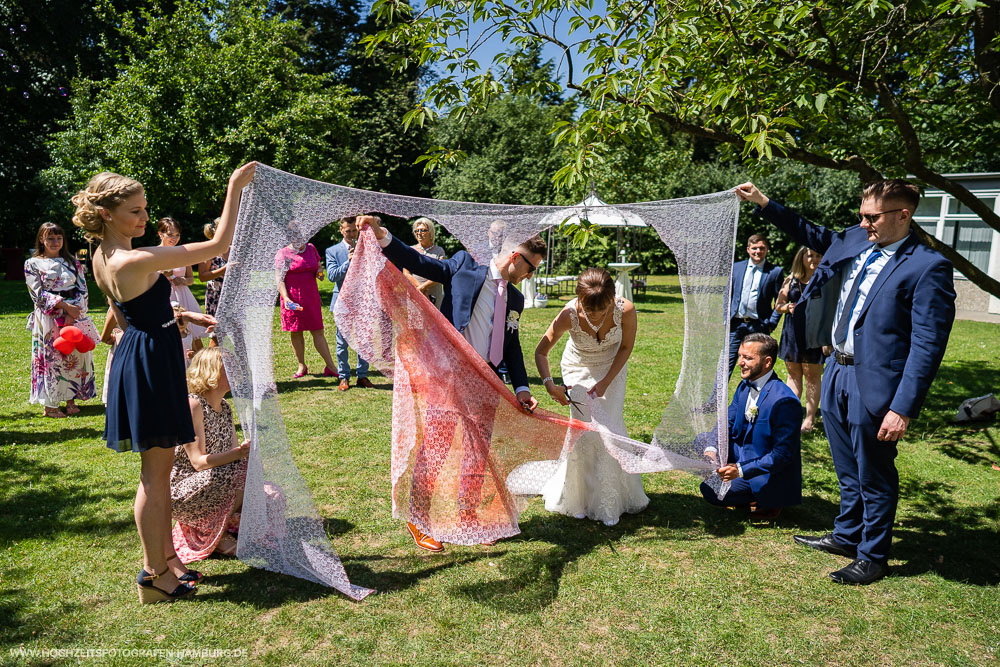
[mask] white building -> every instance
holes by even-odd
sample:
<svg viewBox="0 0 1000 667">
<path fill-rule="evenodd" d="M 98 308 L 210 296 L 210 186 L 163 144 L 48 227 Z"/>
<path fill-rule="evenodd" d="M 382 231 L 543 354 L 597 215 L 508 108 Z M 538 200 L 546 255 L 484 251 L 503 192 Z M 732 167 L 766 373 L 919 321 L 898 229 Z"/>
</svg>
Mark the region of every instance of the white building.
<svg viewBox="0 0 1000 667">
<path fill-rule="evenodd" d="M 1000 233 L 989 226 L 951 195 L 938 189 L 928 188 L 918 207 L 914 219 L 923 229 L 954 249 L 977 267 L 995 279 L 1000 279 Z M 988 314 L 1000 314 L 1000 299 L 986 293 L 956 271 L 954 275 L 957 298 L 958 318 L 973 319 Z M 946 174 L 948 178 L 958 181 L 978 198 L 1000 215 L 1000 173 L 974 173 L 970 174 Z"/>
</svg>

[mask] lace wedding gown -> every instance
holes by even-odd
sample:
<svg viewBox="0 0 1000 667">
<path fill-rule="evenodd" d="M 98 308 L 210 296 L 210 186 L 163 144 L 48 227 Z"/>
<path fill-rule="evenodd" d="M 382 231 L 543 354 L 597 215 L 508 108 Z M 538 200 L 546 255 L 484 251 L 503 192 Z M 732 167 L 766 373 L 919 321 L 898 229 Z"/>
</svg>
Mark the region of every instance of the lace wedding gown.
<svg viewBox="0 0 1000 667">
<path fill-rule="evenodd" d="M 555 473 L 544 485 L 541 492 L 547 510 L 579 518 L 598 520 L 607 525 L 615 525 L 622 514 L 640 512 L 650 501 L 644 492 L 640 474 L 627 474 L 607 451 L 597 434 L 587 434 L 581 437 L 572 451 L 562 456 Z M 581 328 L 574 298 L 566 307 L 570 312 L 571 326 L 561 362 L 563 382 L 569 386 L 579 386 L 588 390 L 606 375 L 622 342 L 622 316 L 623 298 L 617 297 L 613 311 L 613 325 L 601 342 Z M 603 397 L 598 399 L 611 423 L 602 424 L 613 433 L 627 435 L 623 414 L 627 369 L 627 363 L 610 384 Z M 589 417 L 571 405 L 572 417 L 589 422 Z"/>
</svg>

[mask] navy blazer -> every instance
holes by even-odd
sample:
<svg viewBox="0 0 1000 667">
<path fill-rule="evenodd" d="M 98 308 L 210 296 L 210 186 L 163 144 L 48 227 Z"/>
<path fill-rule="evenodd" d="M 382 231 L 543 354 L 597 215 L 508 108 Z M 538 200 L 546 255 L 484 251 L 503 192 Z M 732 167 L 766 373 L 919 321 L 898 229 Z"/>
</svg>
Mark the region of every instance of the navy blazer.
<svg viewBox="0 0 1000 667">
<path fill-rule="evenodd" d="M 325 254 L 327 278 L 334 283 L 334 287 L 331 299 L 330 310 L 333 311 L 339 295 L 339 291 L 342 286 L 347 272 L 349 268 L 348 251 L 346 246 L 342 241 L 326 249 Z"/>
<path fill-rule="evenodd" d="M 393 236 L 389 245 L 382 250 L 386 258 L 398 267 L 407 269 L 412 273 L 442 284 L 445 289 L 440 312 L 462 333 L 470 322 L 473 309 L 487 277 L 488 267 L 475 262 L 467 251 L 460 251 L 450 258 L 441 260 L 420 253 Z M 504 326 L 503 359 L 513 387 L 528 387 L 528 380 L 519 338 L 519 328 Z M 520 316 L 524 307 L 524 296 L 512 285 L 508 284 L 506 292 L 506 316 L 515 311 Z"/>
<path fill-rule="evenodd" d="M 763 386 L 757 402 L 757 417 L 749 423 L 745 415 L 750 386 L 746 381 L 741 382 L 736 391 L 728 411 L 730 449 L 728 463 L 739 463 L 758 504 L 763 507 L 780 507 L 802 503 L 801 444 L 800 432 L 802 417 L 802 407 L 800 401 L 782 380 L 775 373 Z"/>
<path fill-rule="evenodd" d="M 781 313 L 774 311 L 773 307 L 781 288 L 783 280 L 783 269 L 765 261 L 763 267 L 763 274 L 759 283 L 756 307 L 758 319 L 764 324 L 769 332 L 776 328 L 781 317 Z M 745 259 L 734 264 L 731 280 L 731 292 L 730 317 L 736 317 L 742 291 L 743 283 L 749 259 Z"/>
<path fill-rule="evenodd" d="M 943 357 L 955 315 L 955 296 L 952 264 L 939 253 L 920 243 L 912 231 L 879 274 L 868 294 L 854 328 L 855 371 L 863 405 L 868 412 L 880 419 L 890 410 L 910 418 L 917 416 Z M 838 233 L 814 224 L 772 199 L 766 207 L 755 211 L 787 233 L 798 242 L 823 254 L 823 259 L 798 302 L 806 305 L 807 334 L 812 331 L 815 344 L 831 345 L 833 321 L 843 281 L 843 269 L 873 244 L 859 224 Z"/>
</svg>

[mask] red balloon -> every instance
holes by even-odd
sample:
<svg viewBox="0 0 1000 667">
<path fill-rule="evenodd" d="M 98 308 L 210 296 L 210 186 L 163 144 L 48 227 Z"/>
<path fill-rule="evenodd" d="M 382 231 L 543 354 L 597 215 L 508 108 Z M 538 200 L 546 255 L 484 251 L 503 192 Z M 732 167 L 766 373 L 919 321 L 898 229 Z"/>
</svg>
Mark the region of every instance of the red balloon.
<svg viewBox="0 0 1000 667">
<path fill-rule="evenodd" d="M 53 347 L 58 351 L 64 355 L 68 355 L 74 350 L 75 343 L 60 336 L 53 341 Z"/>
<path fill-rule="evenodd" d="M 78 328 L 74 326 L 65 326 L 60 331 L 60 337 L 73 343 L 77 343 L 84 339 L 85 337 L 82 331 Z"/>
<path fill-rule="evenodd" d="M 76 343 L 76 348 L 79 352 L 84 353 L 92 351 L 95 347 L 95 343 L 88 336 L 83 336 L 82 340 Z"/>
</svg>

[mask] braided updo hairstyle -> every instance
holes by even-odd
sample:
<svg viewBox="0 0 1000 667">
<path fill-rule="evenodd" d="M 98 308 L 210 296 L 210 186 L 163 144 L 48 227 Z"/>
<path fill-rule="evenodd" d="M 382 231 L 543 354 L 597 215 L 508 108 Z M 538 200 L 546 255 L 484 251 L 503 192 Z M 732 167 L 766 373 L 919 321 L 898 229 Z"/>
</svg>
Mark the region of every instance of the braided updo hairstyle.
<svg viewBox="0 0 1000 667">
<path fill-rule="evenodd" d="M 101 214 L 102 209 L 114 209 L 130 197 L 143 191 L 143 185 L 136 180 L 111 172 L 103 172 L 94 176 L 83 189 L 70 199 L 76 208 L 72 220 L 75 225 L 83 229 L 88 241 L 99 241 L 103 238 L 106 223 Z"/>
<path fill-rule="evenodd" d="M 587 310 L 598 311 L 607 307 L 615 297 L 615 284 L 611 275 L 604 269 L 591 267 L 585 270 L 578 278 L 575 292 L 581 305 Z"/>
</svg>

